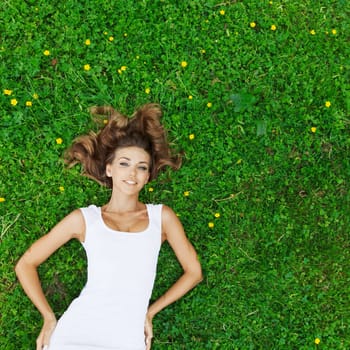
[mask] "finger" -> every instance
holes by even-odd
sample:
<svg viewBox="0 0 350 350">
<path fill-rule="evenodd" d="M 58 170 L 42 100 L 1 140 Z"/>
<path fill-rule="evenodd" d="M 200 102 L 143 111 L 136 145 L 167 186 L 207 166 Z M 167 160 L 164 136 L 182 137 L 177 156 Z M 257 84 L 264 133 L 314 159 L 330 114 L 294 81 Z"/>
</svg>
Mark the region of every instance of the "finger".
<svg viewBox="0 0 350 350">
<path fill-rule="evenodd" d="M 40 334 L 37 340 L 37 345 L 36 349 L 39 350 L 48 350 L 48 341 L 45 340 L 45 336 L 42 334 Z"/>
<path fill-rule="evenodd" d="M 151 342 L 152 338 L 148 337 L 146 340 L 146 350 L 150 350 L 151 348 Z"/>
<path fill-rule="evenodd" d="M 42 337 L 40 334 L 36 342 L 36 350 L 43 350 L 43 346 L 44 346 L 43 344 Z"/>
<path fill-rule="evenodd" d="M 36 349 L 39 350 L 48 350 L 48 345 L 38 344 L 37 345 Z"/>
</svg>

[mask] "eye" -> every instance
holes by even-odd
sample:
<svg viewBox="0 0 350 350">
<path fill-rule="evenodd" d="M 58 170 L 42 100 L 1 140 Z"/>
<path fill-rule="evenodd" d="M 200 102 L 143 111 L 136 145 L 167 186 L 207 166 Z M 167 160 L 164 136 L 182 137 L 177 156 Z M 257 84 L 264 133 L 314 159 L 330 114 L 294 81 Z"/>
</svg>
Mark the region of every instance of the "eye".
<svg viewBox="0 0 350 350">
<path fill-rule="evenodd" d="M 142 171 L 148 171 L 148 167 L 144 166 L 139 166 L 139 169 Z"/>
<path fill-rule="evenodd" d="M 127 167 L 129 164 L 126 162 L 123 161 L 118 164 L 123 167 Z"/>
</svg>

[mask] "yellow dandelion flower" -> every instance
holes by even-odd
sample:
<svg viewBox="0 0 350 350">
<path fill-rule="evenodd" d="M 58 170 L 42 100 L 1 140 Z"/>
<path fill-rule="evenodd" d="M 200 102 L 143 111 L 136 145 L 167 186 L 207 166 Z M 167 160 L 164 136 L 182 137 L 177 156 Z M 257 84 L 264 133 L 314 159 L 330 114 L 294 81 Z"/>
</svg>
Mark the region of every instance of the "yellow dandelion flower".
<svg viewBox="0 0 350 350">
<path fill-rule="evenodd" d="M 206 50 L 205 49 L 201 49 L 200 52 L 201 54 L 205 54 L 206 52 Z"/>
<path fill-rule="evenodd" d="M 118 74 L 122 74 L 122 70 L 120 69 L 117 70 Z"/>
<path fill-rule="evenodd" d="M 8 95 L 8 96 L 12 95 L 12 93 L 13 91 L 8 89 L 4 89 L 3 91 L 4 95 Z"/>
<path fill-rule="evenodd" d="M 111 42 L 115 39 L 114 38 L 113 36 L 110 36 L 108 40 Z"/>
<path fill-rule="evenodd" d="M 208 102 L 207 105 L 208 108 L 211 108 L 212 107 L 212 103 L 210 102 Z"/>
<path fill-rule="evenodd" d="M 43 54 L 46 56 L 49 56 L 50 55 L 50 51 L 48 50 L 44 50 Z"/>
<path fill-rule="evenodd" d="M 319 338 L 316 338 L 314 342 L 315 342 L 316 345 L 320 344 L 320 342 L 321 342 Z"/>
<path fill-rule="evenodd" d="M 153 187 L 149 187 L 148 191 L 151 192 L 155 191 L 154 190 L 154 188 Z"/>
<path fill-rule="evenodd" d="M 126 33 L 124 33 L 124 37 L 127 37 L 129 35 Z"/>
<path fill-rule="evenodd" d="M 31 107 L 32 106 L 32 102 L 30 101 L 26 101 L 26 105 L 27 107 Z"/>
<path fill-rule="evenodd" d="M 312 35 L 316 35 L 316 31 L 313 29 L 311 30 L 310 31 L 311 36 Z"/>
<path fill-rule="evenodd" d="M 190 194 L 190 192 L 188 191 L 186 191 L 183 193 L 185 197 L 189 196 Z"/>
<path fill-rule="evenodd" d="M 191 96 L 190 94 L 188 97 L 189 100 L 192 100 L 193 98 L 192 94 Z"/>
<path fill-rule="evenodd" d="M 183 67 L 184 68 L 188 66 L 188 63 L 186 61 L 182 61 L 181 63 L 181 67 Z"/>
<path fill-rule="evenodd" d="M 33 96 L 34 99 L 38 99 L 39 97 L 37 93 L 34 93 Z"/>
<path fill-rule="evenodd" d="M 325 107 L 328 108 L 331 106 L 331 102 L 330 101 L 326 101 L 325 103 Z"/>
<path fill-rule="evenodd" d="M 61 145 L 63 142 L 62 138 L 56 138 L 56 144 Z"/>
<path fill-rule="evenodd" d="M 91 42 L 90 39 L 86 39 L 85 41 L 85 45 L 89 46 L 90 44 L 91 46 Z"/>
<path fill-rule="evenodd" d="M 104 119 L 103 122 L 105 125 L 108 124 L 108 119 Z"/>
<path fill-rule="evenodd" d="M 0 197 L 0 203 L 5 202 L 5 198 L 4 197 Z"/>
<path fill-rule="evenodd" d="M 64 192 L 65 188 L 62 186 L 60 186 L 59 189 L 60 192 Z"/>
<path fill-rule="evenodd" d="M 337 30 L 336 29 L 332 29 L 331 32 L 334 36 L 335 35 L 337 34 Z"/>
<path fill-rule="evenodd" d="M 105 35 L 108 35 L 108 32 L 106 31 L 105 30 L 103 34 Z"/>
<path fill-rule="evenodd" d="M 255 22 L 251 22 L 250 25 L 251 28 L 255 28 L 256 27 L 256 23 Z"/>
<path fill-rule="evenodd" d="M 150 94 L 150 90 L 151 91 L 149 87 L 148 86 L 145 90 L 146 95 L 147 94 Z"/>
<path fill-rule="evenodd" d="M 219 214 L 218 212 L 214 214 L 215 218 L 220 218 L 221 214 L 220 216 L 220 212 Z"/>
<path fill-rule="evenodd" d="M 17 99 L 14 98 L 10 100 L 10 102 L 12 106 L 16 106 L 18 103 Z"/>
<path fill-rule="evenodd" d="M 194 134 L 190 134 L 189 137 L 190 140 L 192 140 L 196 137 L 195 136 Z"/>
<path fill-rule="evenodd" d="M 84 70 L 87 71 L 88 71 L 92 68 L 91 67 L 89 64 L 85 64 L 84 66 Z"/>
<path fill-rule="evenodd" d="M 126 66 L 122 66 L 120 69 L 122 70 L 120 71 L 126 71 L 127 67 Z"/>
<path fill-rule="evenodd" d="M 311 131 L 312 133 L 316 133 L 317 129 L 316 127 L 311 127 Z"/>
<path fill-rule="evenodd" d="M 209 222 L 208 225 L 209 228 L 213 228 L 215 226 L 213 222 Z"/>
<path fill-rule="evenodd" d="M 225 9 L 224 11 L 223 9 L 219 11 L 220 15 L 225 15 Z"/>
<path fill-rule="evenodd" d="M 271 25 L 270 29 L 273 31 L 275 31 L 277 28 L 275 24 L 274 24 L 272 25 Z"/>
</svg>

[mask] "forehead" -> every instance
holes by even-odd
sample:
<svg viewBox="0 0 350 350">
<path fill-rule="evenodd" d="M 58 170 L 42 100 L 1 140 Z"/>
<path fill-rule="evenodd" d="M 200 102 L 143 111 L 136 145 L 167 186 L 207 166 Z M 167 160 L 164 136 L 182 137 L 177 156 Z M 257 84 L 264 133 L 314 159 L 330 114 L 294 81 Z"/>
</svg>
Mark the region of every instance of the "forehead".
<svg viewBox="0 0 350 350">
<path fill-rule="evenodd" d="M 127 147 L 119 148 L 117 149 L 115 154 L 117 159 L 122 158 L 126 158 L 136 162 L 145 162 L 149 163 L 150 161 L 150 155 L 143 149 L 138 147 L 132 146 L 131 147 Z"/>
</svg>

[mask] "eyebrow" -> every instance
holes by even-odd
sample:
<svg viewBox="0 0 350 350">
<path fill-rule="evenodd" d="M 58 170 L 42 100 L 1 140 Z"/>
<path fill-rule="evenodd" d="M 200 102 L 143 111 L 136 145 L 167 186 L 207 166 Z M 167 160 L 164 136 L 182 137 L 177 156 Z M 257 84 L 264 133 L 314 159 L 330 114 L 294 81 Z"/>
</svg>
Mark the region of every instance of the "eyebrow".
<svg viewBox="0 0 350 350">
<path fill-rule="evenodd" d="M 125 159 L 129 161 L 131 161 L 131 159 L 127 157 L 123 156 L 121 157 L 119 157 L 118 160 Z M 139 164 L 141 163 L 148 164 L 146 165 L 150 164 L 146 161 L 140 161 L 138 162 Z"/>
</svg>

